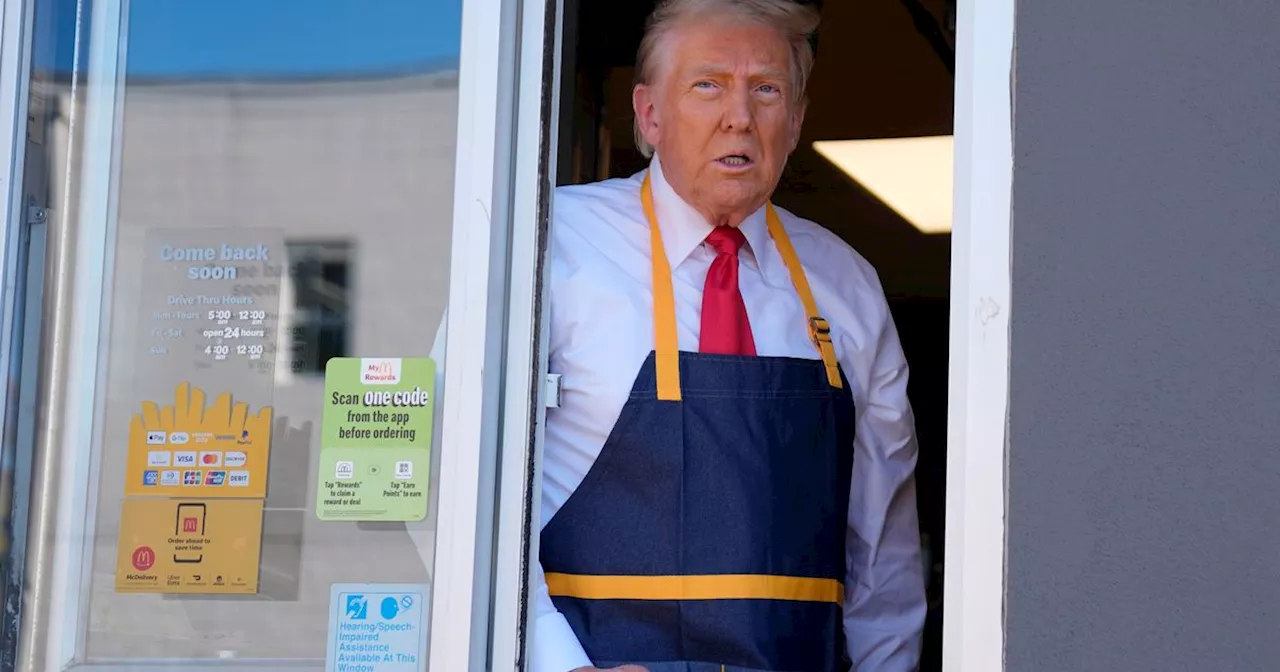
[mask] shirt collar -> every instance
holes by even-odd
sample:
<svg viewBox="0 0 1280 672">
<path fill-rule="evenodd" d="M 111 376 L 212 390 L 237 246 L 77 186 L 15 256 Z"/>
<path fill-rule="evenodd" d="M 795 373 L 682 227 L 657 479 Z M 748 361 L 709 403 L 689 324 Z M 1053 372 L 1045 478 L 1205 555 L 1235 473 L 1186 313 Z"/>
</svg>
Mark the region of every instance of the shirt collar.
<svg viewBox="0 0 1280 672">
<path fill-rule="evenodd" d="M 713 228 L 700 213 L 677 194 L 664 177 L 659 157 L 655 154 L 650 164 L 649 172 L 656 215 L 660 224 L 664 248 L 673 269 L 683 263 L 703 242 Z M 765 208 L 761 207 L 746 218 L 739 227 L 747 241 L 742 257 L 749 265 L 758 267 L 757 259 L 769 241 Z"/>
</svg>

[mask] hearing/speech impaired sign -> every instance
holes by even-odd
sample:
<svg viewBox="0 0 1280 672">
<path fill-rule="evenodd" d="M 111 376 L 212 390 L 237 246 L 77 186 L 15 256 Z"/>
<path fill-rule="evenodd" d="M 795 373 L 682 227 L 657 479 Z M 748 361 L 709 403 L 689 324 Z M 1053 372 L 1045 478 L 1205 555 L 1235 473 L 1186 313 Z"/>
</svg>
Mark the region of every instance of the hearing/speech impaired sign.
<svg viewBox="0 0 1280 672">
<path fill-rule="evenodd" d="M 326 658 L 326 672 L 414 672 L 425 669 L 428 635 L 425 614 L 429 592 L 426 584 L 334 584 L 331 589 L 328 647 Z"/>
<path fill-rule="evenodd" d="M 429 358 L 336 358 L 328 361 L 325 377 L 325 401 L 316 512 L 321 520 L 416 522 L 426 517 L 434 406 L 435 362 Z"/>
</svg>

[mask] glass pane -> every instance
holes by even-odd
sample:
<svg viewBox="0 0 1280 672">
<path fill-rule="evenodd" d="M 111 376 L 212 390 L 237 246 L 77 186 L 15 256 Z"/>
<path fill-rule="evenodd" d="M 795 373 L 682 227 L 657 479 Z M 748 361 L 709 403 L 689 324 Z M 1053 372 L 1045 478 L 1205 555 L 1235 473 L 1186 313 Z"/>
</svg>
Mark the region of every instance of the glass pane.
<svg viewBox="0 0 1280 672">
<path fill-rule="evenodd" d="M 75 255 L 105 255 L 109 280 L 103 288 L 95 441 L 67 458 L 93 461 L 87 515 L 93 527 L 86 549 L 78 649 L 82 661 L 133 659 L 324 659 L 332 585 L 340 583 L 427 583 L 433 555 L 435 468 L 429 463 L 380 467 L 378 460 L 324 463 L 326 365 L 335 358 L 428 358 L 447 298 L 458 85 L 456 73 L 462 0 L 91 0 L 38 0 L 32 90 L 45 102 L 33 108 L 33 132 L 43 138 L 48 200 L 56 217 L 98 217 L 83 196 L 96 184 L 106 189 L 105 240 L 86 235 L 75 242 Z M 382 488 L 430 501 L 425 520 L 374 522 Z M 355 499 L 343 489 L 366 480 L 364 508 L 347 506 L 345 520 L 319 520 L 317 499 Z M 413 441 L 396 417 L 369 413 L 370 436 Z M 107 80 L 92 58 L 103 53 L 123 56 L 121 77 Z M 403 379 L 423 373 L 404 359 Z M 121 28 L 105 31 L 103 22 L 116 13 Z M 111 133 L 87 132 L 106 117 Z M 87 160 L 101 150 L 110 162 Z"/>
</svg>

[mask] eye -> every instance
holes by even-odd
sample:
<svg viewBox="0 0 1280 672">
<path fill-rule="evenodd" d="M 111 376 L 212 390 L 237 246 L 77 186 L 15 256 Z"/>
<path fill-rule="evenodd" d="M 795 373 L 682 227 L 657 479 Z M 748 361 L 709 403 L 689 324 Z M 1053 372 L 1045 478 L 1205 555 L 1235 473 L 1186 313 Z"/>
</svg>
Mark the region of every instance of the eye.
<svg viewBox="0 0 1280 672">
<path fill-rule="evenodd" d="M 769 95 L 773 95 L 781 93 L 780 88 L 771 84 L 762 84 L 757 88 L 761 92 Z"/>
<path fill-rule="evenodd" d="M 694 83 L 695 88 L 707 90 L 715 88 L 716 84 L 709 80 L 700 80 Z"/>
</svg>

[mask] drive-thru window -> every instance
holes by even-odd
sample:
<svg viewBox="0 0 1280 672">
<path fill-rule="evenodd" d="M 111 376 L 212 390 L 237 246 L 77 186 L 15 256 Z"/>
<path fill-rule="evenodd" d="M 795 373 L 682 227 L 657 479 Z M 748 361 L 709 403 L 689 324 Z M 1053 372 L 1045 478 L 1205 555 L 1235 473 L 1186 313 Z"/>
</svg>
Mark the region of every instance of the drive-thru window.
<svg viewBox="0 0 1280 672">
<path fill-rule="evenodd" d="M 628 143 L 634 43 L 651 2 L 622 2 L 605 14 L 587 0 L 285 1 L 28 0 L 4 3 L 0 53 L 0 136 L 12 160 L 5 170 L 4 293 L 0 343 L 6 381 L 0 505 L 5 505 L 2 670 L 143 669 L 512 670 L 529 658 L 531 563 L 536 558 L 541 422 L 558 389 L 546 363 L 542 266 L 555 186 L 632 173 L 642 165 Z M 944 641 L 954 670 L 987 670 L 1000 653 L 1002 503 L 978 491 L 1001 486 L 1005 353 L 1003 312 L 972 309 L 1002 302 L 1009 271 L 970 264 L 977 254 L 1007 254 L 1011 0 L 904 3 L 857 15 L 827 0 L 814 91 L 816 121 L 779 196 L 801 204 L 881 265 L 920 388 L 914 400 L 926 422 L 921 510 L 930 599 L 966 625 L 943 630 L 940 607 L 931 611 L 926 669 L 939 669 Z M 844 79 L 879 19 L 890 27 L 878 49 L 895 50 L 900 80 L 864 78 L 874 105 L 877 85 L 908 93 L 889 118 L 845 110 Z M 897 156 L 918 188 L 902 189 L 903 174 L 871 174 Z M 917 3 L 942 31 L 921 37 Z"/>
</svg>

